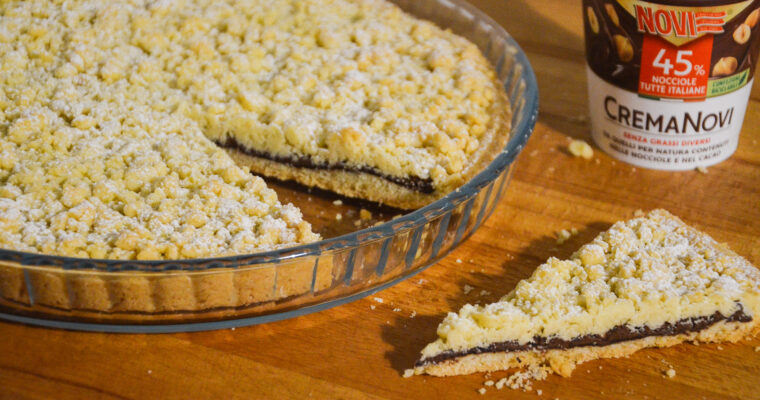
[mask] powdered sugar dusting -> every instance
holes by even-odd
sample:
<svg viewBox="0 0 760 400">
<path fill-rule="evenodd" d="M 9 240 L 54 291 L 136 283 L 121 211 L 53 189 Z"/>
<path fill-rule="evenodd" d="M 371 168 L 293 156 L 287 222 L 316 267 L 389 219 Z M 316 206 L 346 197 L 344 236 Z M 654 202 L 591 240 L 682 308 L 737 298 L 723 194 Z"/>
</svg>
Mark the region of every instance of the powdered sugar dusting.
<svg viewBox="0 0 760 400">
<path fill-rule="evenodd" d="M 567 260 L 551 259 L 536 269 L 531 277 L 518 283 L 517 287 L 498 302 L 484 306 L 466 305 L 457 313 L 450 313 L 438 328 L 439 339 L 423 350 L 423 357 L 429 357 L 449 349 L 458 351 L 495 342 L 514 341 L 525 343 L 537 336 L 569 339 L 586 334 L 602 334 L 618 325 L 658 327 L 666 323 L 694 317 L 707 316 L 719 312 L 726 316 L 733 314 L 741 304 L 750 315 L 760 312 L 760 273 L 744 259 L 662 210 L 656 210 L 643 217 L 616 224 L 580 249 Z"/>
</svg>

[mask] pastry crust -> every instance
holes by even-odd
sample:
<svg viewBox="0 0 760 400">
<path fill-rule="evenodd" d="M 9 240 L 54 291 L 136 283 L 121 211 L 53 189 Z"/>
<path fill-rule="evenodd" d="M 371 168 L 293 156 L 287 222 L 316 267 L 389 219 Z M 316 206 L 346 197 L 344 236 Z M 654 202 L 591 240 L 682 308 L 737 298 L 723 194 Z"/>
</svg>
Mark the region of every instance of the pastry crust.
<svg viewBox="0 0 760 400">
<path fill-rule="evenodd" d="M 199 272 L 123 273 L 95 274 L 85 271 L 62 270 L 55 268 L 30 270 L 25 280 L 23 268 L 0 262 L 0 304 L 5 303 L 14 308 L 20 303 L 37 309 L 71 311 L 97 318 L 97 313 L 108 312 L 99 318 L 116 319 L 151 319 L 143 313 L 168 315 L 176 314 L 179 319 L 183 313 L 212 310 L 220 311 L 256 307 L 259 312 L 272 302 L 310 293 L 318 294 L 332 286 L 334 279 L 332 261 L 324 259 L 316 262 L 314 257 L 308 257 L 286 264 L 240 267 L 236 269 L 222 269 Z"/>
</svg>

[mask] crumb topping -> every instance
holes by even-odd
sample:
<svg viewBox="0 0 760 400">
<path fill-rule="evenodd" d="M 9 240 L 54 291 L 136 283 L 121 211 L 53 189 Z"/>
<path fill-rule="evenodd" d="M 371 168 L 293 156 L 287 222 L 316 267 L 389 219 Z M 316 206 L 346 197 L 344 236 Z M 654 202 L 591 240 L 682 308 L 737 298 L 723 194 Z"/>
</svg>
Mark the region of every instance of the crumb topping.
<svg viewBox="0 0 760 400">
<path fill-rule="evenodd" d="M 449 313 L 438 329 L 439 339 L 423 349 L 423 359 L 447 350 L 460 351 L 490 343 L 513 341 L 526 344 L 536 336 L 569 339 L 588 334 L 602 334 L 616 326 L 626 325 L 633 328 L 641 326 L 656 327 L 686 318 L 711 315 L 717 311 L 727 316 L 735 312 L 740 302 L 747 314 L 755 316 L 760 310 L 760 272 L 745 260 L 708 236 L 688 226 L 664 210 L 655 210 L 646 216 L 618 223 L 580 249 L 567 260 L 552 258 L 538 268 L 530 278 L 520 282 L 514 290 L 497 302 L 485 306 L 466 305 L 457 313 Z"/>
<path fill-rule="evenodd" d="M 318 239 L 293 205 L 282 205 L 261 179 L 236 166 L 229 157 L 206 138 L 199 123 L 185 115 L 188 93 L 180 88 L 179 75 L 171 75 L 183 66 L 182 62 L 167 63 L 150 52 L 166 42 L 183 42 L 179 36 L 149 35 L 156 26 L 146 26 L 148 14 L 157 16 L 181 5 L 168 2 L 68 2 L 26 1 L 0 4 L 0 151 L 0 248 L 78 257 L 121 259 L 175 259 L 247 253 L 312 241 Z"/>
<path fill-rule="evenodd" d="M 251 252 L 317 239 L 294 207 L 281 205 L 262 181 L 237 166 L 206 138 L 222 142 L 229 134 L 248 147 L 276 155 L 306 155 L 318 162 L 354 164 L 378 168 L 392 175 L 428 178 L 441 185 L 456 179 L 483 140 L 499 100 L 494 73 L 475 45 L 428 22 L 417 20 L 382 0 L 264 0 L 227 2 L 206 0 L 110 1 L 79 0 L 63 2 L 37 1 L 7 1 L 0 4 L 0 197 L 0 247 L 11 249 L 81 257 L 130 259 L 185 258 Z"/>
</svg>

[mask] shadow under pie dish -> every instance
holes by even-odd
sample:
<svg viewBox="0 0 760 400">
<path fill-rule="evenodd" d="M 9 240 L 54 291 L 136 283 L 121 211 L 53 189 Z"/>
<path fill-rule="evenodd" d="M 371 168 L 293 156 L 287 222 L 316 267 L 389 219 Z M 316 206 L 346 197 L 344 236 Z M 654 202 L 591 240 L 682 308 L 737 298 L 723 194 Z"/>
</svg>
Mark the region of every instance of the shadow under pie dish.
<svg viewBox="0 0 760 400">
<path fill-rule="evenodd" d="M 287 86 L 270 93 L 250 90 L 225 97 L 229 103 L 216 102 L 212 95 L 230 79 L 202 43 L 192 42 L 194 28 L 204 32 L 204 21 L 189 16 L 178 25 L 187 30 L 185 52 L 196 52 L 193 59 L 208 59 L 191 74 L 181 68 L 193 68 L 194 62 L 180 63 L 173 59 L 147 60 L 140 58 L 166 48 L 152 49 L 153 41 L 140 38 L 152 24 L 133 15 L 123 24 L 108 18 L 124 18 L 125 13 L 109 13 L 107 6 L 88 22 L 96 25 L 101 13 L 115 33 L 123 28 L 135 34 L 109 58 L 87 53 L 88 46 L 58 46 L 59 59 L 35 61 L 9 51 L 5 61 L 43 68 L 55 61 L 48 77 L 8 76 L 21 82 L 32 80 L 31 106 L 4 116 L 15 118 L 12 132 L 20 138 L 34 136 L 36 143 L 25 151 L 62 147 L 69 159 L 35 157 L 28 163 L 44 171 L 60 171 L 40 181 L 30 173 L 4 174 L 3 215 L 47 222 L 35 225 L 4 218 L 3 242 L 5 247 L 0 282 L 4 310 L 33 317 L 41 315 L 70 320 L 105 320 L 110 323 L 198 321 L 275 314 L 284 317 L 327 306 L 387 286 L 438 260 L 476 228 L 492 210 L 507 183 L 509 166 L 532 130 L 537 102 L 534 79 L 524 56 L 504 31 L 469 5 L 448 2 L 435 9 L 424 3 L 399 3 L 412 13 L 469 36 L 495 68 L 482 82 L 497 84 L 492 104 L 507 106 L 504 88 L 513 100 L 512 110 L 488 118 L 506 127 L 514 125 L 513 135 L 488 139 L 488 127 L 478 129 L 484 148 L 499 147 L 484 158 L 468 155 L 472 170 L 451 181 L 484 170 L 444 198 L 385 224 L 321 241 L 309 228 L 309 209 L 302 207 L 304 218 L 294 206 L 282 205 L 261 180 L 245 173 L 236 156 L 229 157 L 213 142 L 228 144 L 240 120 L 251 121 L 241 110 L 261 104 L 261 92 L 274 99 L 287 96 Z M 34 199 L 39 204 L 53 203 L 56 207 L 21 210 L 13 201 L 28 194 L 6 184 L 11 178 L 20 181 L 32 176 L 31 183 L 54 194 Z M 357 3 L 415 24 L 455 42 L 463 40 L 428 23 L 422 24 L 384 2 Z M 431 148 L 459 145 L 431 131 Z M 208 50 L 231 53 L 230 44 L 219 38 Z M 21 8 L 6 12 L 8 23 L 24 20 Z M 387 179 L 375 169 L 368 173 L 388 185 L 402 178 Z M 103 93 L 121 89 L 125 94 L 103 101 Z M 173 18 L 170 11 L 146 8 L 142 11 Z M 327 132 L 351 136 L 352 126 Z M 68 235 L 40 234 L 61 227 Z M 105 154 L 109 157 L 81 159 L 81 155 Z M 258 117 L 276 121 L 276 111 Z M 195 162 L 189 167 L 181 162 L 188 156 Z M 53 29 L 33 34 L 45 38 Z M 64 15 L 60 17 L 64 24 L 75 24 Z M 314 33 L 314 41 L 329 40 Z M 53 89 L 45 84 L 60 79 Z M 14 101 L 25 98 L 16 90 Z M 155 68 L 172 64 L 175 70 Z M 117 33 L 107 39 L 118 42 Z M 5 138 L 12 142 L 11 128 Z M 121 110 L 127 117 L 114 117 Z M 337 171 L 350 174 L 350 167 Z M 107 185 L 117 179 L 120 185 Z"/>
</svg>

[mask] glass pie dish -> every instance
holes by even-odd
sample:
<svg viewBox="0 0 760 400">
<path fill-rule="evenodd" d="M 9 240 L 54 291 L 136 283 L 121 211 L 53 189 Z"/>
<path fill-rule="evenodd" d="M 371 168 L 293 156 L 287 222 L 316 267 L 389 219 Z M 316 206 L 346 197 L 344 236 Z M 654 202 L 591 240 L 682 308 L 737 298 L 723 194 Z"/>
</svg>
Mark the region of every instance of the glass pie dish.
<svg viewBox="0 0 760 400">
<path fill-rule="evenodd" d="M 325 240 L 305 245 L 261 253 L 204 259 L 145 261 L 101 260 L 63 257 L 4 250 L 0 250 L 0 318 L 30 324 L 69 329 L 118 332 L 169 332 L 217 329 L 267 322 L 301 315 L 339 305 L 376 292 L 412 276 L 441 259 L 475 231 L 494 210 L 509 181 L 515 160 L 532 132 L 538 114 L 538 95 L 535 77 L 525 54 L 503 28 L 477 9 L 461 0 L 393 0 L 404 10 L 418 17 L 430 20 L 467 38 L 478 46 L 494 67 L 510 100 L 512 111 L 512 128 L 508 143 L 488 166 L 463 186 L 439 200 L 415 211 L 390 218 L 396 211 L 338 197 L 327 193 L 316 192 L 280 182 L 269 183 L 278 193 L 283 202 L 294 202 Z M 368 213 L 361 208 L 370 208 L 375 219 L 367 218 Z"/>
</svg>

